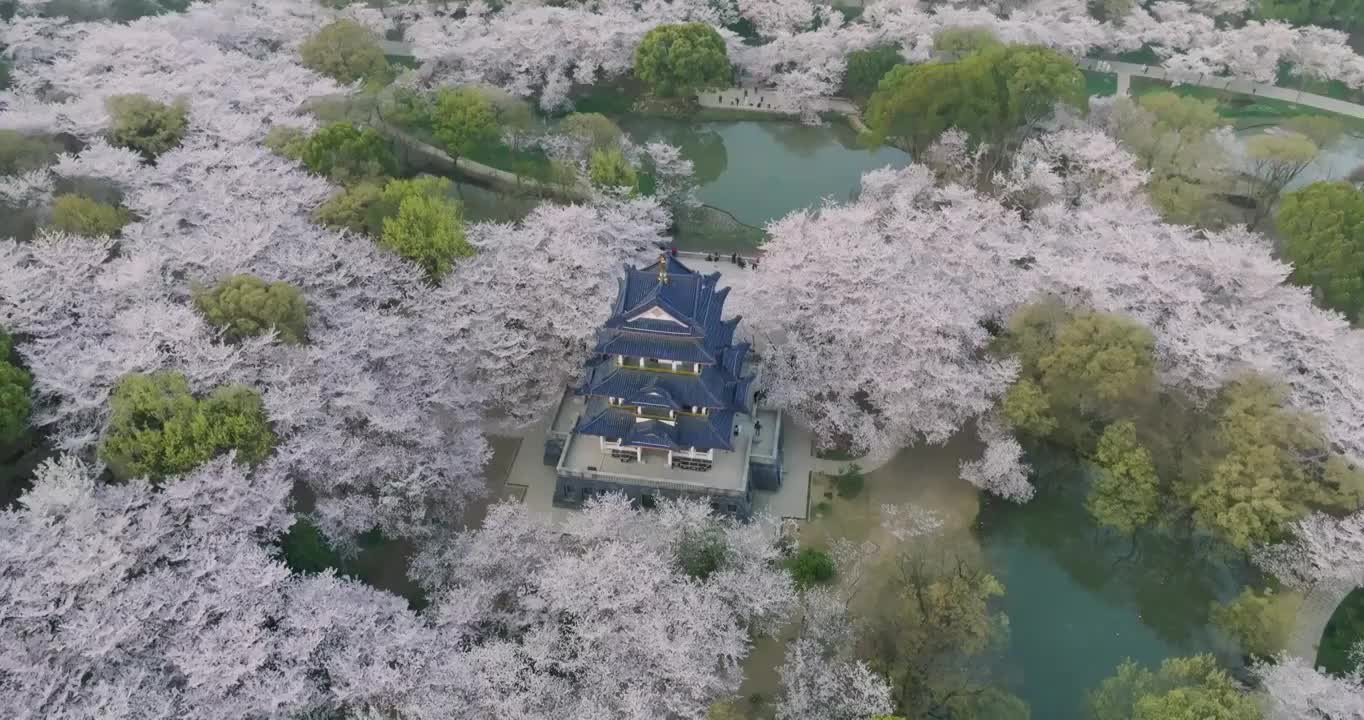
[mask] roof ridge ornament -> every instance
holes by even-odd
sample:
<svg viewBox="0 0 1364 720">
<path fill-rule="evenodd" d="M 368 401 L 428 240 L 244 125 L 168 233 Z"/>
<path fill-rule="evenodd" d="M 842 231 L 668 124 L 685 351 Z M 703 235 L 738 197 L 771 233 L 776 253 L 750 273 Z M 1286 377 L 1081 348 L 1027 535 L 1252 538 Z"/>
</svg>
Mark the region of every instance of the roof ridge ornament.
<svg viewBox="0 0 1364 720">
<path fill-rule="evenodd" d="M 659 258 L 658 281 L 660 285 L 667 284 L 668 280 L 667 263 L 667 257 L 666 253 L 660 253 Z"/>
</svg>

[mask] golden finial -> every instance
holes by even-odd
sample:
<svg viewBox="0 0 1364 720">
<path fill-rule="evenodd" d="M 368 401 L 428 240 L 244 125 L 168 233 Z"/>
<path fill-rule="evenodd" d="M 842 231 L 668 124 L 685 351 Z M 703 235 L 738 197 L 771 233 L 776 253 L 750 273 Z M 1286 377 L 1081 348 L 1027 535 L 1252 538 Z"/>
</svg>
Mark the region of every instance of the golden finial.
<svg viewBox="0 0 1364 720">
<path fill-rule="evenodd" d="M 667 264 L 667 258 L 666 253 L 661 253 L 659 257 L 658 278 L 659 284 L 666 284 L 668 281 Z"/>
</svg>

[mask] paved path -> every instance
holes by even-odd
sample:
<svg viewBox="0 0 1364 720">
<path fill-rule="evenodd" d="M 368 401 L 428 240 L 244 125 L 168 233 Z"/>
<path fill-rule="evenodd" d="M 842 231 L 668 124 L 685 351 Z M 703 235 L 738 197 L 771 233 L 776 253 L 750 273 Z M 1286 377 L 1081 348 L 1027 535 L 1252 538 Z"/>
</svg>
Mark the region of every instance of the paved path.
<svg viewBox="0 0 1364 720">
<path fill-rule="evenodd" d="M 1349 583 L 1320 583 L 1311 588 L 1306 594 L 1297 614 L 1294 625 L 1286 649 L 1288 653 L 1303 658 L 1310 664 L 1315 664 L 1319 645 L 1329 620 L 1348 594 L 1354 589 Z"/>
<path fill-rule="evenodd" d="M 533 178 L 527 178 L 465 158 L 454 158 L 440 148 L 429 144 L 400 128 L 385 121 L 377 109 L 380 101 L 375 101 L 364 122 L 404 147 L 407 151 L 420 156 L 447 172 L 455 171 L 467 177 L 482 181 L 495 188 L 515 193 L 539 195 L 558 198 L 572 202 L 589 200 L 591 194 L 590 189 L 579 184 L 569 185 L 542 182 Z M 305 106 L 311 107 L 324 102 L 337 102 L 352 103 L 356 96 L 349 94 L 334 94 L 314 97 L 305 102 Z M 347 116 L 354 110 L 347 110 Z"/>
<path fill-rule="evenodd" d="M 733 88 L 720 91 L 705 91 L 697 95 L 698 104 L 705 108 L 751 111 L 787 115 L 798 115 L 810 110 L 820 113 L 835 113 L 843 115 L 857 115 L 860 111 L 850 100 L 836 97 L 803 98 L 768 89 L 754 88 Z"/>
<path fill-rule="evenodd" d="M 1186 72 L 1168 70 L 1160 66 L 1144 65 L 1132 63 L 1081 58 L 1076 61 L 1080 67 L 1098 72 L 1115 73 L 1118 77 L 1120 95 L 1127 94 L 1131 75 L 1169 81 L 1173 83 L 1201 86 L 1246 95 L 1276 99 L 1299 104 L 1348 116 L 1364 119 L 1364 106 L 1329 97 L 1251 81 Z"/>
</svg>

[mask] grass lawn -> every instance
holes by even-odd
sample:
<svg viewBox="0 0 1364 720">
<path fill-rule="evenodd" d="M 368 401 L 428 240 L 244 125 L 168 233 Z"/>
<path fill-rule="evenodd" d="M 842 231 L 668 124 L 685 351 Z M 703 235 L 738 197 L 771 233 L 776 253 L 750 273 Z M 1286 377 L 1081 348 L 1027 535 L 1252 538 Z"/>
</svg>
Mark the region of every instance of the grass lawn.
<svg viewBox="0 0 1364 720">
<path fill-rule="evenodd" d="M 1167 81 L 1133 76 L 1131 80 L 1131 93 L 1136 96 L 1168 91 L 1184 96 L 1217 101 L 1219 114 L 1234 124 L 1238 129 L 1277 124 L 1292 117 L 1319 116 L 1334 118 L 1342 122 L 1348 131 L 1359 132 L 1364 131 L 1364 120 L 1359 119 L 1281 100 L 1248 96 L 1205 87 L 1181 84 L 1172 87 Z"/>
</svg>

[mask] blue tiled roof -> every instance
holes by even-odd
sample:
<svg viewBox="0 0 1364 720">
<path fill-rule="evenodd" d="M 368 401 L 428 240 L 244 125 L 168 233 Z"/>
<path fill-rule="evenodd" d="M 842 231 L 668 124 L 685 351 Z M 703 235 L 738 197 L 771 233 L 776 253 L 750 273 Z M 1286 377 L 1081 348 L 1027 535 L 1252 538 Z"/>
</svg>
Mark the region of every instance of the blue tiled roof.
<svg viewBox="0 0 1364 720">
<path fill-rule="evenodd" d="M 623 398 L 630 404 L 662 407 L 678 410 L 685 406 L 723 408 L 730 406 L 735 379 L 721 368 L 705 367 L 700 375 L 682 375 L 644 370 L 618 365 L 610 358 L 603 358 L 589 366 L 589 371 L 578 391 L 585 395 Z"/>
<path fill-rule="evenodd" d="M 691 363 L 712 364 L 716 363 L 716 359 L 712 351 L 707 348 L 704 340 L 692 337 L 680 338 L 662 336 L 655 334 L 622 330 L 605 329 L 599 333 L 594 352 L 609 355 L 623 355 L 629 357 L 642 357 Z"/>
<path fill-rule="evenodd" d="M 719 319 L 728 289 L 716 291 L 720 273 L 705 275 L 698 274 L 670 255 L 644 268 L 626 267 L 612 316 L 607 322 L 607 328 L 625 328 L 676 336 L 705 337 Z M 638 317 L 655 308 L 665 312 L 679 322 Z M 660 282 L 659 273 L 660 262 L 666 266 L 666 280 Z"/>
<path fill-rule="evenodd" d="M 685 448 L 732 450 L 732 432 L 735 413 L 726 411 L 702 417 L 682 416 L 671 422 L 651 419 L 642 420 L 631 412 L 612 407 L 603 400 L 595 399 L 589 402 L 576 428 L 577 433 L 621 440 L 624 444 L 677 450 Z"/>
</svg>

